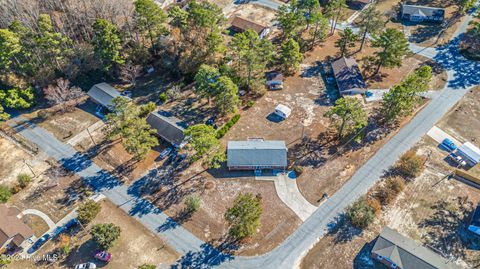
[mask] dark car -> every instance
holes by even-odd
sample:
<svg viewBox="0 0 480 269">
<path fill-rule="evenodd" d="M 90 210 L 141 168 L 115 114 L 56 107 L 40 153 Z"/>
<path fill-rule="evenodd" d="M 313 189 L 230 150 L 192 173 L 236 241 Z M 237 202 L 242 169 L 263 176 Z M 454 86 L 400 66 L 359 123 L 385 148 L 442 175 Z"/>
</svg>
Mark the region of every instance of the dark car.
<svg viewBox="0 0 480 269">
<path fill-rule="evenodd" d="M 28 249 L 27 253 L 30 254 L 34 253 L 35 252 L 48 241 L 49 238 L 50 240 L 50 234 L 45 234 L 35 242 L 33 246 L 29 249 Z"/>
</svg>

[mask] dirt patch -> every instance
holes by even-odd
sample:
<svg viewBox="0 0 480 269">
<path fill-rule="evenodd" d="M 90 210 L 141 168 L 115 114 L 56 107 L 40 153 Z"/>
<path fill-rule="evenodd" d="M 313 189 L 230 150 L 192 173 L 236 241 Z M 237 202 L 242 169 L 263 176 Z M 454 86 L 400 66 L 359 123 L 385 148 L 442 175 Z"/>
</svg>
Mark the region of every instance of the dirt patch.
<svg viewBox="0 0 480 269">
<path fill-rule="evenodd" d="M 40 217 L 35 215 L 25 215 L 22 219 L 22 221 L 26 224 L 33 230 L 35 235 L 37 238 L 41 236 L 46 232 L 49 230 L 48 224 Z"/>
<path fill-rule="evenodd" d="M 223 9 L 224 13 L 228 19 L 228 23 L 230 23 L 234 16 L 239 16 L 250 20 L 263 25 L 267 26 L 271 26 L 275 20 L 276 16 L 276 12 L 274 10 L 255 4 L 248 4 L 236 5 L 232 4 L 227 6 Z"/>
</svg>

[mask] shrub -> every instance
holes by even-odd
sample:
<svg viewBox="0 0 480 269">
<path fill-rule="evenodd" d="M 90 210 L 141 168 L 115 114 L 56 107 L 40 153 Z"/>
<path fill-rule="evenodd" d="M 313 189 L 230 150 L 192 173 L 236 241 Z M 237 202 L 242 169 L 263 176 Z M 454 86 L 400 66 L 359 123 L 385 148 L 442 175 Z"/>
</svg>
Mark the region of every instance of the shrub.
<svg viewBox="0 0 480 269">
<path fill-rule="evenodd" d="M 426 158 L 422 156 L 417 155 L 414 151 L 407 151 L 400 159 L 397 164 L 396 167 L 398 171 L 402 174 L 407 177 L 416 177 L 420 175 L 423 171 L 425 167 L 425 162 Z"/>
<path fill-rule="evenodd" d="M 167 94 L 164 92 L 160 94 L 159 97 L 159 101 L 163 103 L 167 102 L 168 98 Z"/>
<path fill-rule="evenodd" d="M 200 207 L 201 205 L 201 201 L 199 197 L 197 196 L 191 195 L 187 197 L 185 201 L 187 211 L 192 213 L 197 211 Z"/>
<path fill-rule="evenodd" d="M 398 194 L 403 191 L 405 187 L 405 183 L 403 179 L 399 177 L 390 177 L 392 178 L 388 178 L 385 182 L 385 187 L 392 190 L 397 194 Z"/>
<path fill-rule="evenodd" d="M 32 177 L 29 175 L 24 173 L 20 173 L 22 174 L 17 175 L 17 180 L 19 185 L 22 189 L 27 187 L 31 182 L 32 181 Z"/>
<path fill-rule="evenodd" d="M 2 185 L 0 185 L 0 203 L 5 203 L 11 198 L 12 194 L 12 192 L 10 188 L 6 186 Z"/>
<path fill-rule="evenodd" d="M 217 131 L 216 135 L 217 139 L 219 139 L 223 137 L 228 131 L 240 118 L 240 114 L 236 114 L 221 128 Z"/>
<path fill-rule="evenodd" d="M 249 108 L 253 107 L 253 106 L 255 102 L 253 100 L 249 100 L 247 103 L 247 107 Z"/>
<path fill-rule="evenodd" d="M 157 266 L 148 264 L 144 264 L 140 266 L 139 265 L 138 269 L 156 269 L 156 267 Z"/>
<path fill-rule="evenodd" d="M 108 223 L 110 224 L 97 224 L 93 226 L 90 232 L 91 235 L 93 239 L 99 246 L 102 250 L 108 250 L 120 236 L 121 231 L 120 227 L 117 226 L 112 223 Z"/>
<path fill-rule="evenodd" d="M 96 202 L 91 200 L 87 200 L 86 202 L 79 206 L 77 210 L 78 216 L 78 220 L 83 224 L 87 224 L 93 220 L 98 214 L 100 212 L 101 208 L 100 204 L 96 203 Z"/>
<path fill-rule="evenodd" d="M 370 204 L 364 196 L 347 208 L 346 213 L 348 219 L 352 224 L 353 226 L 361 229 L 366 228 L 369 224 L 373 222 L 376 213 L 376 209 Z"/>
<path fill-rule="evenodd" d="M 51 115 L 52 113 L 45 109 L 46 110 L 42 110 L 38 111 L 37 115 L 38 117 L 39 118 L 43 120 L 44 120 L 48 119 Z"/>
<path fill-rule="evenodd" d="M 293 170 L 295 173 L 298 178 L 304 171 L 304 168 L 300 166 L 295 166 L 294 165 Z"/>
<path fill-rule="evenodd" d="M 399 177 L 394 177 L 386 179 L 383 185 L 377 187 L 374 192 L 375 192 L 375 198 L 383 205 L 387 205 L 394 201 L 395 199 L 401 191 L 403 191 L 405 184 L 403 179 Z"/>
<path fill-rule="evenodd" d="M 375 214 L 379 214 L 381 211 L 382 206 L 381 205 L 379 201 L 380 200 L 374 199 L 368 199 L 367 201 L 368 205 L 372 207 L 374 210 Z"/>
</svg>

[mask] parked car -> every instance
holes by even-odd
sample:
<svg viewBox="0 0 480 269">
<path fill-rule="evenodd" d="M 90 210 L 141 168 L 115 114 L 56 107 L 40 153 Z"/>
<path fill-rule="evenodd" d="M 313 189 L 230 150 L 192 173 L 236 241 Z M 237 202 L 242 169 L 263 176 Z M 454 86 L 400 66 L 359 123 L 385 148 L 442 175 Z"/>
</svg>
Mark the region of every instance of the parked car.
<svg viewBox="0 0 480 269">
<path fill-rule="evenodd" d="M 27 253 L 30 254 L 34 253 L 35 252 L 49 240 L 51 236 L 50 234 L 45 234 L 35 242 L 33 246 L 29 249 L 28 249 Z"/>
<path fill-rule="evenodd" d="M 107 262 L 111 262 L 110 261 L 112 257 L 112 254 L 106 251 L 99 251 L 101 250 L 97 251 L 95 255 L 93 256 L 97 259 L 101 261 Z"/>
<path fill-rule="evenodd" d="M 89 263 L 85 263 L 76 265 L 75 268 L 76 269 L 95 269 L 97 268 L 95 264 L 90 262 Z"/>
<path fill-rule="evenodd" d="M 451 153 L 450 156 L 455 162 L 462 166 L 466 166 L 467 164 L 467 162 L 460 156 L 453 153 Z"/>
<path fill-rule="evenodd" d="M 159 157 L 161 158 L 159 159 L 164 159 L 166 157 L 171 153 L 173 149 L 171 148 L 167 148 L 165 149 L 161 152 Z"/>
<path fill-rule="evenodd" d="M 442 142 L 441 144 L 448 149 L 448 150 L 453 151 L 457 149 L 457 147 L 453 141 L 448 138 L 445 138 Z"/>
</svg>

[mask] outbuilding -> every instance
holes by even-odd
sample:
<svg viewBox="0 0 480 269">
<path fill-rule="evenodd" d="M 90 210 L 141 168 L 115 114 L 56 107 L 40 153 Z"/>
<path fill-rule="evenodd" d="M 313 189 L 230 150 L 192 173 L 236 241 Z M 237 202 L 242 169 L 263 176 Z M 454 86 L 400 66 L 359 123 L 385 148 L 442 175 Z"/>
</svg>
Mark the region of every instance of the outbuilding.
<svg viewBox="0 0 480 269">
<path fill-rule="evenodd" d="M 153 128 L 157 130 L 158 136 L 169 143 L 173 146 L 177 148 L 182 148 L 187 144 L 187 140 L 185 136 L 185 130 L 183 126 L 183 122 L 179 119 L 173 116 L 169 115 L 162 115 L 161 112 L 151 112 L 146 120 L 148 124 Z"/>
<path fill-rule="evenodd" d="M 266 141 L 262 139 L 251 139 L 246 141 L 229 141 L 227 147 L 227 166 L 229 170 L 250 170 L 273 169 L 283 170 L 287 168 L 287 148 L 284 141 Z"/>
<path fill-rule="evenodd" d="M 289 117 L 291 113 L 291 108 L 287 107 L 287 106 L 282 104 L 278 104 L 275 108 L 274 114 L 275 114 L 285 119 Z"/>
<path fill-rule="evenodd" d="M 459 147 L 458 148 L 457 152 L 467 159 L 468 161 L 474 165 L 480 163 L 480 149 L 471 143 L 470 142 L 466 142 Z"/>
</svg>

